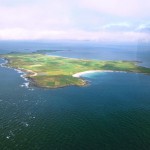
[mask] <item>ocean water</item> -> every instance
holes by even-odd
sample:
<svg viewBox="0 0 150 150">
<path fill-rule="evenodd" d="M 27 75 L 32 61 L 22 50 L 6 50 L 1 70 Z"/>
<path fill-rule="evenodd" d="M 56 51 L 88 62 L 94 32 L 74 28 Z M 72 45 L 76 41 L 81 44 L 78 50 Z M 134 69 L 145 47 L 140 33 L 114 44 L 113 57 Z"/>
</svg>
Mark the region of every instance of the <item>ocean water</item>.
<svg viewBox="0 0 150 150">
<path fill-rule="evenodd" d="M 5 150 L 149 150 L 150 148 L 150 76 L 142 74 L 109 72 L 90 74 L 85 75 L 84 78 L 89 81 L 89 85 L 85 87 L 79 87 L 73 86 L 51 90 L 33 87 L 27 88 L 23 85 L 26 81 L 19 76 L 22 75 L 11 69 L 0 67 L 0 149 Z M 135 46 L 127 46 L 127 52 L 125 46 L 108 45 L 97 48 L 91 46 L 88 50 L 87 55 L 85 49 L 87 48 L 81 45 L 80 50 L 73 46 L 71 50 L 67 53 L 68 51 L 52 53 L 55 55 L 62 55 L 66 57 L 87 58 L 91 59 L 120 60 L 118 59 L 130 60 L 134 59 L 139 61 L 143 60 L 142 65 L 149 66 L 150 62 L 149 56 L 150 52 L 148 48 L 143 50 L 137 50 Z M 4 53 L 12 50 L 5 50 L 6 47 L 2 46 L 1 48 Z M 22 51 L 18 47 L 16 43 L 15 50 Z M 119 46 L 123 53 L 119 52 Z M 68 47 L 61 47 L 65 50 Z M 25 47 L 25 45 L 21 45 L 20 47 Z M 27 50 L 29 51 L 33 50 L 32 48 Z M 50 45 L 47 49 L 51 49 Z M 4 62 L 0 59 L 0 63 Z M 40 48 L 42 50 L 42 44 Z M 34 47 L 35 42 L 32 46 Z"/>
</svg>

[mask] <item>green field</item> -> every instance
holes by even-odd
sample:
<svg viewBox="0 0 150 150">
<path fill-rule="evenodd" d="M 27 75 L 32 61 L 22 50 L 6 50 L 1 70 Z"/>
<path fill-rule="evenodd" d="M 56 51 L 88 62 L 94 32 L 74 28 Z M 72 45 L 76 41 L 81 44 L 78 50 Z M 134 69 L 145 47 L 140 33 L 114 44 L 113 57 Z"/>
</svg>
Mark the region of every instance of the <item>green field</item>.
<svg viewBox="0 0 150 150">
<path fill-rule="evenodd" d="M 72 76 L 74 74 L 80 72 L 91 70 L 103 70 L 122 71 L 140 73 L 150 74 L 150 68 L 148 68 L 142 67 L 137 65 L 137 62 L 127 61 L 108 61 L 88 60 L 78 59 L 49 56 L 45 54 L 35 53 L 28 54 L 18 53 L 11 53 L 13 54 L 0 55 L 0 57 L 2 57 L 10 61 L 8 63 L 7 65 L 13 68 L 16 68 L 24 71 L 27 72 L 26 77 L 32 80 L 31 81 L 33 82 L 30 82 L 36 86 L 48 88 L 55 88 L 67 86 L 72 85 L 82 86 L 86 85 L 86 81 L 80 78 L 76 78 Z"/>
</svg>

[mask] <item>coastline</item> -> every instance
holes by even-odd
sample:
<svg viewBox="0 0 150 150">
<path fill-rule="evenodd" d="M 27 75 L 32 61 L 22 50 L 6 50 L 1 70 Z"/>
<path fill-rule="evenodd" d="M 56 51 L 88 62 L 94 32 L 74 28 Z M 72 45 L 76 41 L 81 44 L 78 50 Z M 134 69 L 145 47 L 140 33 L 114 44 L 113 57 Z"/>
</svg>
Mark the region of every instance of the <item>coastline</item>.
<svg viewBox="0 0 150 150">
<path fill-rule="evenodd" d="M 139 67 L 134 63 L 124 61 L 118 62 L 102 62 L 102 64 L 101 65 L 101 60 L 98 64 L 98 62 L 95 63 L 99 66 L 100 64 L 100 67 L 93 67 L 92 71 L 92 67 L 87 67 L 94 64 L 95 62 L 96 61 L 92 62 L 87 60 L 77 59 L 80 62 L 76 61 L 73 60 L 77 60 L 76 59 L 68 58 L 66 60 L 65 57 L 57 56 L 51 56 L 56 58 L 55 60 L 48 58 L 46 60 L 43 58 L 45 55 L 39 56 L 34 57 L 38 60 L 39 57 L 44 60 L 43 68 L 44 66 L 47 70 L 50 68 L 46 68 L 47 60 L 50 64 L 52 61 L 51 69 L 52 67 L 52 74 L 50 70 L 48 71 L 50 72 L 49 76 L 44 76 L 40 78 L 33 78 L 36 76 L 40 76 L 40 74 L 44 70 L 37 70 L 37 68 L 30 70 L 32 68 L 21 66 L 18 60 L 17 64 L 18 63 L 17 65 L 12 63 L 10 58 L 4 55 L 6 57 L 1 57 L 1 59 L 5 61 L 0 64 L 1 67 L 5 67 L 13 69 L 22 75 L 20 75 L 26 82 L 21 85 L 23 88 L 24 86 L 28 88 L 32 86 L 43 88 L 48 88 L 52 89 L 64 87 L 69 86 L 84 86 L 88 85 L 88 81 L 86 81 L 86 75 L 84 79 L 85 74 L 99 73 L 106 72 L 119 72 L 126 73 L 130 72 L 139 73 L 149 73 L 150 71 L 148 68 L 141 67 L 137 68 Z M 65 63 L 70 63 L 69 66 L 66 65 L 66 69 L 65 67 L 61 68 L 62 64 L 66 64 Z M 58 64 L 58 68 L 53 67 L 53 63 L 54 63 Z M 72 64 L 76 67 L 75 69 L 71 69 L 70 64 L 72 65 Z M 62 74 L 58 73 L 58 77 L 57 74 L 58 70 L 59 72 L 59 68 L 62 72 Z M 24 56 L 20 55 L 20 58 L 24 60 Z M 32 61 L 32 56 L 30 55 L 26 58 L 30 58 Z M 101 67 L 101 66 L 103 63 L 107 66 Z M 56 57 L 64 58 L 64 59 L 60 59 Z M 79 62 L 79 70 L 77 67 Z M 121 65 L 118 68 L 117 64 Z M 71 70 L 69 73 L 68 68 Z M 42 81 L 43 77 L 45 80 Z M 77 72 L 80 70 L 82 72 Z M 30 69 L 25 69 L 25 68 L 29 68 Z M 129 68 L 131 65 L 131 69 Z M 36 72 L 33 71 L 36 70 Z"/>
<path fill-rule="evenodd" d="M 37 76 L 37 73 L 31 70 L 20 68 L 14 68 L 10 66 L 7 66 L 8 63 L 9 65 L 9 59 L 3 58 L 1 59 L 5 61 L 5 62 L 0 64 L 1 67 L 4 67 L 15 70 L 17 73 L 22 74 L 19 76 L 25 80 L 23 81 L 27 81 L 21 85 L 19 86 L 29 88 L 30 85 L 32 85 L 36 87 L 45 88 L 52 89 L 61 88 L 69 86 L 72 86 L 72 84 L 63 86 L 55 87 L 52 88 L 39 86 L 34 80 L 32 77 Z M 89 82 L 82 78 L 85 78 L 81 76 L 84 76 L 86 74 L 96 73 L 109 72 L 122 72 L 126 73 L 125 71 L 121 71 L 105 70 L 89 70 L 87 71 L 79 72 L 72 75 L 72 77 L 79 78 L 80 78 L 85 82 L 83 86 L 82 84 L 81 87 L 86 86 L 90 83 Z M 28 78 L 27 76 L 28 74 Z"/>
<path fill-rule="evenodd" d="M 75 74 L 71 75 L 74 77 L 79 78 L 87 74 L 97 73 L 108 72 L 120 72 L 127 73 L 124 71 L 120 71 L 106 70 L 88 70 L 90 71 L 79 72 Z"/>
<path fill-rule="evenodd" d="M 4 61 L 4 62 L 0 64 L 0 67 L 9 68 L 7 69 L 12 69 L 18 73 L 19 74 L 21 74 L 20 77 L 23 78 L 25 82 L 20 85 L 21 87 L 25 87 L 29 89 L 31 85 L 32 86 L 46 89 L 53 89 L 62 88 L 70 86 L 76 86 L 71 84 L 69 85 L 65 85 L 63 86 L 62 84 L 62 86 L 50 88 L 51 87 L 43 87 L 37 84 L 32 77 L 37 76 L 37 73 L 32 71 L 33 70 L 26 70 L 22 68 L 14 68 L 10 66 L 7 66 L 8 63 L 9 65 L 9 59 L 3 58 L 0 58 L 1 59 Z M 86 82 L 84 86 L 87 85 L 87 82 Z M 29 77 L 26 76 L 29 75 Z M 33 90 L 33 88 L 30 89 Z"/>
<path fill-rule="evenodd" d="M 24 70 L 19 68 L 14 68 L 6 65 L 9 64 L 9 60 L 5 58 L 0 58 L 4 61 L 6 62 L 0 64 L 0 67 L 9 68 L 7 69 L 12 69 L 18 73 L 18 74 L 22 74 L 19 76 L 24 79 L 25 82 L 19 86 L 29 88 L 30 80 L 26 77 L 27 73 L 28 72 Z"/>
</svg>

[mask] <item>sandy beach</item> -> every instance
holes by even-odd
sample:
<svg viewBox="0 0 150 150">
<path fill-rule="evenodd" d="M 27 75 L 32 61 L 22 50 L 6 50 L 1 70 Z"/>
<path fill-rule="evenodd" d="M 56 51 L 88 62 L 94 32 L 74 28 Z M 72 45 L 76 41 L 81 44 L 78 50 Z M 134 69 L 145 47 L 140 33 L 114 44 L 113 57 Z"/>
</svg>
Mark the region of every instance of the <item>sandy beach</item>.
<svg viewBox="0 0 150 150">
<path fill-rule="evenodd" d="M 104 72 L 125 72 L 123 71 L 119 71 L 105 70 L 90 70 L 88 71 L 81 72 L 71 75 L 74 77 L 78 78 L 85 75 L 86 74 L 96 73 L 97 71 L 97 73 Z"/>
</svg>

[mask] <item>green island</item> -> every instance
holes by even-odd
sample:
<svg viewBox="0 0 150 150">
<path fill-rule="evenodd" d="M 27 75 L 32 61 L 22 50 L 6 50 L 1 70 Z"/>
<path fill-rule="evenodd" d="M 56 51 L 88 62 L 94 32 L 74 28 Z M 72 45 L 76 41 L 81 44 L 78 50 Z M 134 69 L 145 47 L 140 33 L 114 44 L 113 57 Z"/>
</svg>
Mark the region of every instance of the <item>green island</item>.
<svg viewBox="0 0 150 150">
<path fill-rule="evenodd" d="M 49 88 L 56 88 L 63 87 L 71 85 L 82 86 L 84 86 L 88 83 L 83 78 L 79 77 L 75 77 L 74 74 L 81 72 L 93 70 L 106 71 L 119 71 L 130 72 L 139 73 L 150 74 L 150 68 L 142 67 L 143 66 L 138 66 L 138 62 L 128 61 L 108 61 L 90 60 L 67 58 L 54 56 L 50 56 L 43 53 L 10 53 L 8 54 L 0 55 L 0 58 L 3 58 L 9 61 L 6 65 L 6 66 L 21 70 L 27 74 L 23 75 L 30 80 L 32 85 L 40 87 Z"/>
</svg>

